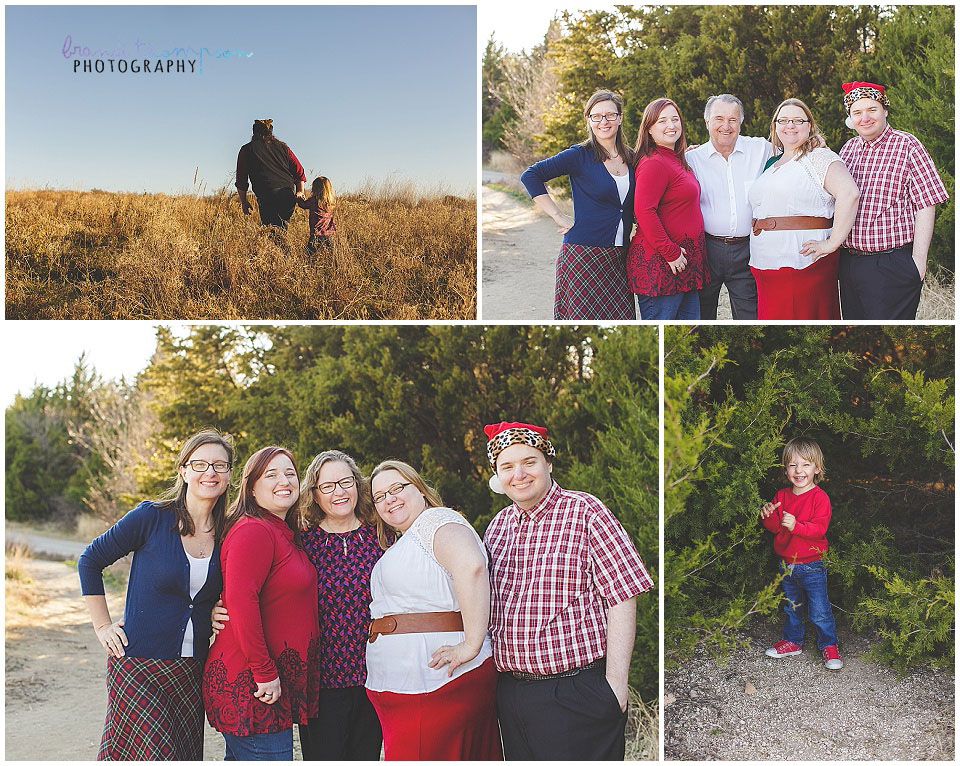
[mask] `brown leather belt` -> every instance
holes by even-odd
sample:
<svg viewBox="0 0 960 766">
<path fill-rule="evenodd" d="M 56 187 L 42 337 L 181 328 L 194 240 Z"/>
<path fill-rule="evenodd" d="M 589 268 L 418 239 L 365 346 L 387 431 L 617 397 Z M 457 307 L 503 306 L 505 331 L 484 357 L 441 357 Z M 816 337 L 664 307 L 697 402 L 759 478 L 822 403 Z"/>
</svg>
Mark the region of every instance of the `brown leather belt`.
<svg viewBox="0 0 960 766">
<path fill-rule="evenodd" d="M 752 220 L 752 228 L 754 235 L 758 235 L 765 230 L 811 230 L 832 228 L 833 224 L 832 218 L 813 216 L 784 216 L 780 217 L 772 217 Z"/>
<path fill-rule="evenodd" d="M 368 640 L 372 644 L 380 634 L 400 634 L 434 632 L 451 632 L 464 631 L 462 613 L 449 611 L 447 612 L 406 613 L 390 615 L 375 619 L 369 625 Z"/>
<path fill-rule="evenodd" d="M 709 233 L 705 233 L 706 237 L 712 240 L 721 242 L 725 244 L 738 244 L 749 240 L 749 236 L 717 236 Z"/>
</svg>

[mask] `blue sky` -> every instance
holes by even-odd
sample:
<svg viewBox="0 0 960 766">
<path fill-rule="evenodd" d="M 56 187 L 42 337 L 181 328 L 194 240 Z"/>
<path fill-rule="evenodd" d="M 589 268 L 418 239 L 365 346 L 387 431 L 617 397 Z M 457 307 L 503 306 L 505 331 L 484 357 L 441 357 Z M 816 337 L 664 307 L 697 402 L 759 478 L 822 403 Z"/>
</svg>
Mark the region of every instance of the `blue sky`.
<svg viewBox="0 0 960 766">
<path fill-rule="evenodd" d="M 233 185 L 237 151 L 249 139 L 254 118 L 273 118 L 275 135 L 289 145 L 304 166 L 308 184 L 317 173 L 329 176 L 336 191 L 357 189 L 367 180 L 396 179 L 460 194 L 475 189 L 477 154 L 476 8 L 464 6 L 6 6 L 6 186 L 11 189 L 44 187 L 175 193 L 192 189 L 195 169 L 208 190 Z M 101 58 L 140 60 L 167 48 L 253 51 L 253 56 L 218 58 L 204 54 L 202 74 L 74 73 L 73 60 L 62 53 L 68 34 L 72 45 L 115 53 Z"/>
</svg>

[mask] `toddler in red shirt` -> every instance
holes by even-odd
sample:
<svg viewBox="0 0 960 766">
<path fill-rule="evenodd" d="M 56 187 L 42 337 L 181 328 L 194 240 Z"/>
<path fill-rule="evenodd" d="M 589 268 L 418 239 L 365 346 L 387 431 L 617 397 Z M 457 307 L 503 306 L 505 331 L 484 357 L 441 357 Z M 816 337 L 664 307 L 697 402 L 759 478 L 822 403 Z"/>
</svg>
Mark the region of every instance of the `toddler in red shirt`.
<svg viewBox="0 0 960 766">
<path fill-rule="evenodd" d="M 766 650 L 767 657 L 780 658 L 801 654 L 804 633 L 804 603 L 807 608 L 807 615 L 816 628 L 818 648 L 828 669 L 840 669 L 843 664 L 838 652 L 835 622 L 827 594 L 826 575 L 821 558 L 829 547 L 825 535 L 831 516 L 831 506 L 828 496 L 818 485 L 825 475 L 822 450 L 814 440 L 797 438 L 787 442 L 782 455 L 783 470 L 791 486 L 778 491 L 771 502 L 766 503 L 761 510 L 761 521 L 765 528 L 774 534 L 773 546 L 781 561 L 785 620 L 782 639 Z"/>
<path fill-rule="evenodd" d="M 333 247 L 333 235 L 337 229 L 333 219 L 333 209 L 335 202 L 335 197 L 330 180 L 326 177 L 320 176 L 312 182 L 310 198 L 304 199 L 298 199 L 296 204 L 300 207 L 309 211 L 309 218 L 310 234 L 307 245 L 307 254 L 312 255 L 320 251 L 331 251 Z"/>
</svg>

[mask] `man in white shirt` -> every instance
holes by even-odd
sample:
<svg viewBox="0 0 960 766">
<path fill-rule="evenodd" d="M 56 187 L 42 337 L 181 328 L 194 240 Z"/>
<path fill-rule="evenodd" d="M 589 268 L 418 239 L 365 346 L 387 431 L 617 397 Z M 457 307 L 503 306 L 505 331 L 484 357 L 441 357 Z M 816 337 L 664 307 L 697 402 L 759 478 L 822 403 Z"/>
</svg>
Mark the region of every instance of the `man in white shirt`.
<svg viewBox="0 0 960 766">
<path fill-rule="evenodd" d="M 726 284 L 730 299 L 733 320 L 755 320 L 757 315 L 756 283 L 749 269 L 749 240 L 752 215 L 746 194 L 749 187 L 763 172 L 765 163 L 772 155 L 772 147 L 767 139 L 739 135 L 744 113 L 741 101 L 732 94 L 710 96 L 706 103 L 704 115 L 710 138 L 709 142 L 687 152 L 686 157 L 701 187 L 700 203 L 706 235 L 706 254 L 712 281 L 699 292 L 701 319 L 716 319 L 721 285 Z"/>
</svg>

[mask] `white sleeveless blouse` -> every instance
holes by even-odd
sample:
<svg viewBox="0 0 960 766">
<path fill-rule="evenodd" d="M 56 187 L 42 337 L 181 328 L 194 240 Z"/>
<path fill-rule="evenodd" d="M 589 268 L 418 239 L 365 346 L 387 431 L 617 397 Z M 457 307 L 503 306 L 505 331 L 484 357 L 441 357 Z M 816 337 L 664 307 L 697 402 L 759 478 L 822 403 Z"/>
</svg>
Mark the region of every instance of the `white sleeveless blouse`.
<svg viewBox="0 0 960 766">
<path fill-rule="evenodd" d="M 433 544 L 436 533 L 443 525 L 454 523 L 470 529 L 485 560 L 487 556 L 483 543 L 465 518 L 453 509 L 439 507 L 424 510 L 397 542 L 386 551 L 373 568 L 371 575 L 371 614 L 374 619 L 393 614 L 450 611 L 460 611 L 451 575 L 435 558 Z M 433 691 L 478 666 L 492 654 L 489 635 L 485 636 L 481 650 L 474 659 L 458 667 L 449 679 L 447 667 L 428 668 L 433 652 L 441 646 L 458 644 L 464 640 L 464 631 L 452 632 L 379 635 L 366 649 L 367 675 L 366 687 L 374 691 L 415 694 Z"/>
<path fill-rule="evenodd" d="M 816 216 L 833 218 L 836 199 L 823 187 L 829 165 L 842 159 L 828 148 L 817 148 L 798 159 L 790 160 L 778 168 L 770 167 L 749 187 L 748 196 L 753 218 L 762 218 L 786 216 Z M 810 240 L 822 241 L 830 237 L 831 229 L 763 231 L 758 235 L 750 234 L 750 266 L 759 270 L 773 270 L 785 267 L 801 269 L 813 264 L 814 258 L 799 253 L 803 243 Z"/>
</svg>

